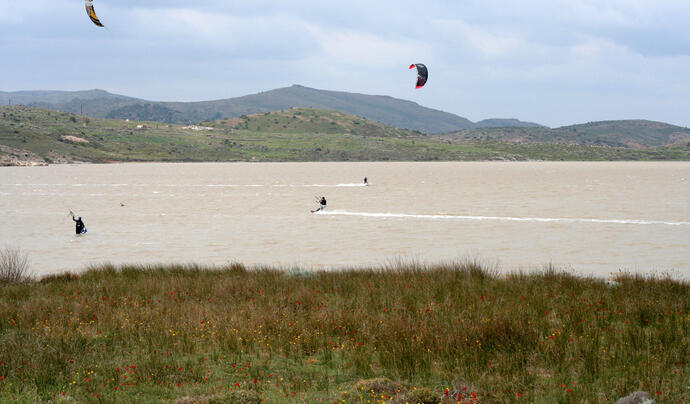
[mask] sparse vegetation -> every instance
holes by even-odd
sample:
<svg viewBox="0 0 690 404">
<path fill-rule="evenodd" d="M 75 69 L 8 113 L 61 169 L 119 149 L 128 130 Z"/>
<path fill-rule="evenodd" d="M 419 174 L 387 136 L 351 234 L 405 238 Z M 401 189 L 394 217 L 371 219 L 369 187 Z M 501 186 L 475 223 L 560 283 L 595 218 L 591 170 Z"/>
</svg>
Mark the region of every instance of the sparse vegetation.
<svg viewBox="0 0 690 404">
<path fill-rule="evenodd" d="M 674 403 L 687 401 L 687 382 L 690 369 L 690 285 L 679 281 L 622 275 L 613 283 L 556 272 L 500 274 L 487 272 L 474 262 L 443 265 L 399 264 L 380 269 L 327 272 L 287 272 L 266 268 L 248 269 L 237 263 L 221 269 L 193 266 L 102 266 L 78 275 L 54 275 L 35 282 L 0 288 L 0 401 L 7 402 L 220 402 L 399 403 L 612 402 L 637 390 L 649 391 L 660 402 Z"/>
<path fill-rule="evenodd" d="M 0 164 L 16 164 L 23 159 L 37 163 L 139 161 L 424 161 L 443 160 L 450 161 L 495 160 L 690 160 L 690 147 L 682 146 L 640 149 L 533 143 L 505 143 L 484 140 L 460 141 L 439 138 L 389 126 L 333 111 L 326 111 L 303 108 L 202 123 L 215 130 L 194 130 L 189 127 L 148 122 L 92 119 L 87 126 L 72 115 L 25 107 L 0 107 L 4 118 L 0 120 Z M 65 140 L 80 138 L 78 142 Z"/>
<path fill-rule="evenodd" d="M 616 121 L 604 121 L 554 128 L 531 128 L 509 127 L 486 128 L 463 130 L 443 137 L 459 140 L 490 140 L 514 143 L 538 143 L 545 144 L 549 143 L 594 146 L 605 146 L 613 148 L 628 148 L 641 149 L 675 145 L 679 147 L 690 140 L 690 128 L 685 128 L 659 122 L 640 120 L 620 120 Z"/>
<path fill-rule="evenodd" d="M 29 279 L 31 275 L 30 270 L 30 262 L 27 254 L 20 249 L 15 247 L 4 246 L 0 250 L 0 285 L 5 284 L 14 284 L 23 282 Z"/>
</svg>

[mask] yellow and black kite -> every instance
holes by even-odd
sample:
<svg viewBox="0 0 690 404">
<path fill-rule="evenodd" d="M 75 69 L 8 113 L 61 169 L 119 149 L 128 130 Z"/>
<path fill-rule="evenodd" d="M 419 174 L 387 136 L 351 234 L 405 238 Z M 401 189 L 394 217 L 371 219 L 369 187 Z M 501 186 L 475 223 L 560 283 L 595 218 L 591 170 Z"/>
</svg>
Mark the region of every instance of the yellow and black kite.
<svg viewBox="0 0 690 404">
<path fill-rule="evenodd" d="M 85 0 L 85 5 L 87 14 L 91 20 L 94 24 L 100 27 L 104 27 L 104 26 L 100 21 L 95 12 L 93 5 L 93 0 Z"/>
</svg>

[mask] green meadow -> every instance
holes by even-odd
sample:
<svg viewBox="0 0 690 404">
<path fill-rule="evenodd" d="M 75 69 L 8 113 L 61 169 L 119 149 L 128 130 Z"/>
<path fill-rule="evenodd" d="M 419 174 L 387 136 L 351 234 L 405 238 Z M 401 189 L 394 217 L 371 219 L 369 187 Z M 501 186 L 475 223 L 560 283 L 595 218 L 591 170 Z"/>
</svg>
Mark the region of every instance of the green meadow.
<svg viewBox="0 0 690 404">
<path fill-rule="evenodd" d="M 215 269 L 197 266 L 99 266 L 78 275 L 67 274 L 0 286 L 0 402 L 21 402 L 306 403 L 607 403 L 641 389 L 650 393 L 661 403 L 683 403 L 690 399 L 690 285 L 684 281 L 621 274 L 612 281 L 577 276 L 550 268 L 530 273 L 497 273 L 470 262 L 439 265 L 404 263 L 369 269 L 318 272 L 245 267 L 238 263 Z"/>
</svg>

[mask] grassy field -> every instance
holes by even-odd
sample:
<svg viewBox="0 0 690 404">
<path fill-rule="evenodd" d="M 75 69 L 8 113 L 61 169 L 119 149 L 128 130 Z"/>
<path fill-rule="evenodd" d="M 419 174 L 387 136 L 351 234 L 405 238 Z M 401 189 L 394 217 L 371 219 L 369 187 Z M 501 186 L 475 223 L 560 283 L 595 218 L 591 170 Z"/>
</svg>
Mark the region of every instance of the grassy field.
<svg viewBox="0 0 690 404">
<path fill-rule="evenodd" d="M 534 143 L 512 143 L 481 140 L 450 140 L 385 125 L 358 117 L 337 112 L 302 108 L 202 123 L 213 130 L 158 123 L 87 118 L 72 114 L 18 106 L 0 108 L 0 147 L 0 162 L 5 154 L 15 156 L 34 155 L 43 162 L 54 163 L 75 161 L 94 162 L 135 161 L 408 161 L 541 160 L 690 160 L 690 147 L 680 146 L 641 149 Z"/>
<path fill-rule="evenodd" d="M 178 267 L 98 267 L 79 275 L 62 275 L 22 284 L 0 286 L 0 402 L 60 402 L 283 403 L 468 403 L 609 403 L 634 391 L 646 390 L 663 403 L 688 402 L 690 395 L 690 284 L 664 279 L 647 279 L 637 276 L 620 276 L 615 283 L 547 270 L 531 274 L 493 275 L 472 262 L 427 267 L 407 263 L 369 270 L 330 272 L 281 271 L 267 268 L 246 269 L 238 263 L 224 268 Z"/>
</svg>

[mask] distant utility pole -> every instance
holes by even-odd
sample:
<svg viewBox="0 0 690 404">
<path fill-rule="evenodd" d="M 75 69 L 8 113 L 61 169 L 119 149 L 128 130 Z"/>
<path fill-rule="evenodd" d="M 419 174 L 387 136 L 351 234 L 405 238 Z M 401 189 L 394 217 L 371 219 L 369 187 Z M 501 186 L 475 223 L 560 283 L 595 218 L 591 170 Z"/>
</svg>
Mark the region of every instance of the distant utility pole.
<svg viewBox="0 0 690 404">
<path fill-rule="evenodd" d="M 8 101 L 9 104 L 7 105 L 11 106 L 12 104 L 12 100 L 10 97 Z"/>
<path fill-rule="evenodd" d="M 84 103 L 80 104 L 80 115 L 83 115 L 83 104 Z"/>
</svg>

